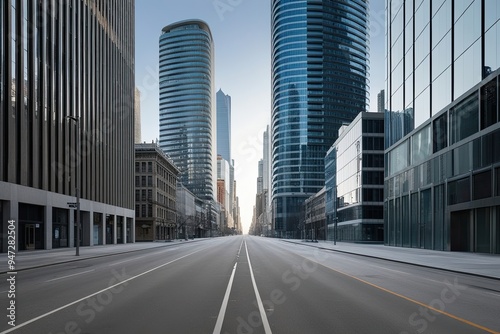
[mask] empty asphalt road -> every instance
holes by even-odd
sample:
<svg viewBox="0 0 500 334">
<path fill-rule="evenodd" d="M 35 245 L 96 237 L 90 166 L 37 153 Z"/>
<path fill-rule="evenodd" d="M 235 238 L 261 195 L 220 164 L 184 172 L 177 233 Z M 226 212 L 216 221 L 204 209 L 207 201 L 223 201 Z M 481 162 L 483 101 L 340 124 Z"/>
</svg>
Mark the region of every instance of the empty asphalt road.
<svg viewBox="0 0 500 334">
<path fill-rule="evenodd" d="M 234 236 L 206 240 L 194 243 L 172 244 L 161 247 L 20 271 L 16 278 L 16 328 L 8 324 L 9 318 L 4 316 L 0 326 L 0 333 L 72 334 L 201 333 L 342 333 L 500 333 L 498 310 L 500 303 L 500 281 L 318 249 L 262 237 Z M 9 285 L 5 278 L 0 284 L 2 307 L 7 315 Z"/>
</svg>

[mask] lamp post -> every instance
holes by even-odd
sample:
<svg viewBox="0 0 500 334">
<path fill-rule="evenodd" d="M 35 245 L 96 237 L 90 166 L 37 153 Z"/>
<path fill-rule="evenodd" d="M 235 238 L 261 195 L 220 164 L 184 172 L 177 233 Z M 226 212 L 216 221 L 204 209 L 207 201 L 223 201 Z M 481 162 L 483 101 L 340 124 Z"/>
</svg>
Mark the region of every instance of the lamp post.
<svg viewBox="0 0 500 334">
<path fill-rule="evenodd" d="M 79 178 L 80 166 L 80 118 L 77 116 L 66 116 L 66 118 L 75 122 L 77 126 L 76 147 L 77 145 L 76 152 L 76 167 L 75 165 L 76 173 L 76 186 L 75 184 L 76 200 L 77 211 L 76 222 L 77 227 L 76 244 L 76 256 L 79 256 L 80 236 L 80 195 L 79 184 L 80 176 Z"/>
</svg>

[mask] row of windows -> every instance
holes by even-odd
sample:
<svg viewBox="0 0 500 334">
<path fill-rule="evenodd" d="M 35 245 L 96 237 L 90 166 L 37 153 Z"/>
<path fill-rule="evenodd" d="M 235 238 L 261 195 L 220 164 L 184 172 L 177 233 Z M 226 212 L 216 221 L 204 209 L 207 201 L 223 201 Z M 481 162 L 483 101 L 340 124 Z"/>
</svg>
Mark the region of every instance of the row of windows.
<svg viewBox="0 0 500 334">
<path fill-rule="evenodd" d="M 386 184 L 389 197 L 398 196 L 428 185 L 432 183 L 438 184 L 443 182 L 447 179 L 469 173 L 472 170 L 476 170 L 484 168 L 500 162 L 500 130 L 497 130 L 467 143 L 425 162 L 389 179 Z"/>
<path fill-rule="evenodd" d="M 493 171 L 489 170 L 475 174 L 471 177 L 467 177 L 448 183 L 448 205 L 452 205 L 470 201 L 483 199 L 491 197 L 495 194 L 495 196 L 500 196 L 500 168 L 496 168 L 494 172 L 495 174 L 495 184 L 493 184 Z"/>
<path fill-rule="evenodd" d="M 447 112 L 444 113 L 409 139 L 400 144 L 388 153 L 388 175 L 393 175 L 409 166 L 410 164 L 414 165 L 424 160 L 432 154 L 469 137 L 481 130 L 483 130 L 497 123 L 499 119 L 498 110 L 498 85 L 497 78 L 495 78 L 480 89 L 462 100 Z"/>
<path fill-rule="evenodd" d="M 337 212 L 338 222 L 344 222 L 353 220 L 370 219 L 383 219 L 383 205 L 377 206 L 359 205 L 357 206 L 344 209 L 339 209 Z"/>
</svg>

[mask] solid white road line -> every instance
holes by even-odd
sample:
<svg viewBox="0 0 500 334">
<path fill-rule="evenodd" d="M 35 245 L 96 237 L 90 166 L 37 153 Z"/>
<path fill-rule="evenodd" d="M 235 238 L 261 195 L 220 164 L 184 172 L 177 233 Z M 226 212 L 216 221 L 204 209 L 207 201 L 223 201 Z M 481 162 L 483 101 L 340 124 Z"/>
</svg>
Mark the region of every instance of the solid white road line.
<svg viewBox="0 0 500 334">
<path fill-rule="evenodd" d="M 266 334 L 270 334 L 272 333 L 263 305 L 255 280 L 253 272 L 253 270 L 249 256 L 246 240 L 245 241 L 245 248 L 249 267 L 252 281 L 258 305 L 259 310 L 261 317 L 263 326 Z"/>
<path fill-rule="evenodd" d="M 0 334 L 4 334 L 9 333 L 25 326 L 41 319 L 55 313 L 68 307 L 74 305 L 87 299 L 88 298 L 95 296 L 103 292 L 114 288 L 126 282 L 130 281 L 154 271 L 170 264 L 201 251 L 205 249 L 204 248 L 185 255 L 173 260 L 153 268 L 142 273 L 119 282 L 113 285 L 89 295 L 79 299 L 60 307 L 39 316 L 17 325 L 16 326 L 2 332 Z"/>
<path fill-rule="evenodd" d="M 75 276 L 86 273 L 95 271 L 95 269 L 90 269 L 92 270 L 89 270 L 73 274 L 60 277 L 52 279 L 45 281 L 45 283 L 48 282 L 54 281 L 66 278 Z"/>
<path fill-rule="evenodd" d="M 214 334 L 220 334 L 221 332 L 222 327 L 224 319 L 231 290 L 237 265 L 237 261 L 234 265 L 228 284 L 218 316 L 215 327 L 213 333 Z M 243 242 L 243 239 L 242 241 L 237 254 L 237 258 L 239 258 L 239 254 L 240 254 Z"/>
</svg>

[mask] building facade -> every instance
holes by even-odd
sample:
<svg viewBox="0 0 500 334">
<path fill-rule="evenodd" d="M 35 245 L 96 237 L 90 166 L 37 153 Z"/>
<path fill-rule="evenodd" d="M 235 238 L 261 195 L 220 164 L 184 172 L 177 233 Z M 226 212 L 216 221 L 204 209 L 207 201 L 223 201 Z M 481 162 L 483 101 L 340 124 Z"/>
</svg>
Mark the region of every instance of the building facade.
<svg viewBox="0 0 500 334">
<path fill-rule="evenodd" d="M 172 240 L 177 237 L 176 204 L 176 197 L 177 179 L 179 171 L 168 156 L 155 143 L 135 144 L 135 201 L 136 241 L 147 241 Z"/>
<path fill-rule="evenodd" d="M 203 200 L 214 200 L 216 188 L 216 118 L 213 93 L 214 79 L 214 48 L 212 34 L 207 24 L 199 20 L 190 20 L 174 23 L 163 28 L 159 41 L 159 51 L 160 87 L 159 92 L 160 146 L 172 159 L 181 172 L 180 177 L 181 183 L 196 196 Z"/>
<path fill-rule="evenodd" d="M 368 1 L 354 0 L 346 2 L 334 1 L 306 1 L 272 0 L 272 122 L 271 126 L 272 136 L 272 208 L 273 229 L 278 237 L 300 237 L 299 221 L 301 204 L 308 198 L 318 192 L 324 185 L 324 156 L 337 137 L 338 130 L 342 124 L 351 122 L 359 112 L 366 110 L 368 99 Z"/>
<path fill-rule="evenodd" d="M 353 242 L 384 242 L 383 230 L 384 224 L 383 216 L 384 192 L 384 113 L 364 113 L 359 114 L 350 124 L 342 127 L 337 140 L 329 151 L 326 159 L 329 163 L 325 172 L 328 176 L 327 191 L 331 191 L 335 200 L 333 213 L 329 211 L 328 227 L 330 236 L 329 240 Z M 334 186 L 331 182 L 332 177 L 335 181 Z"/>
<path fill-rule="evenodd" d="M 134 103 L 134 118 L 135 122 L 134 129 L 134 142 L 135 144 L 140 143 L 142 142 L 141 129 L 141 95 L 139 90 L 136 86 L 135 90 Z"/>
<path fill-rule="evenodd" d="M 389 245 L 451 251 L 465 251 L 491 253 L 500 253 L 500 200 L 499 185 L 500 167 L 498 93 L 499 57 L 500 5 L 495 1 L 468 0 L 464 1 L 389 1 L 387 8 L 387 47 L 386 110 L 385 225 L 385 242 Z"/>
<path fill-rule="evenodd" d="M 20 250 L 45 249 L 74 246 L 76 233 L 75 212 L 67 203 L 74 203 L 78 191 L 80 196 L 81 245 L 111 244 L 134 241 L 134 109 L 134 20 L 135 4 L 133 0 L 120 0 L 108 5 L 106 1 L 60 0 L 21 1 L 7 0 L 0 3 L 0 130 L 0 183 L 1 251 L 7 251 L 7 220 L 14 220 L 18 238 L 17 244 Z"/>
<path fill-rule="evenodd" d="M 328 240 L 326 235 L 327 231 L 326 218 L 326 197 L 325 186 L 317 193 L 309 198 L 303 203 L 304 211 L 304 219 L 302 239 L 311 240 L 317 241 L 318 239 L 323 240 Z"/>
</svg>

